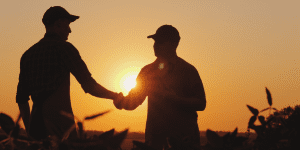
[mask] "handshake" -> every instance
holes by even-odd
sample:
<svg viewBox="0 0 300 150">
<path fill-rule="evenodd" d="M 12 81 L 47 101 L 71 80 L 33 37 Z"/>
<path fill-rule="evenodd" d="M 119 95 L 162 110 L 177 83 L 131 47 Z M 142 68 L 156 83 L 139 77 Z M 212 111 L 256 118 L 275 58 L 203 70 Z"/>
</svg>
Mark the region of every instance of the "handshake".
<svg viewBox="0 0 300 150">
<path fill-rule="evenodd" d="M 117 93 L 117 95 L 113 100 L 113 102 L 116 108 L 122 110 L 122 109 L 126 109 L 126 103 L 125 99 L 126 99 L 121 91 L 118 95 Z"/>
</svg>

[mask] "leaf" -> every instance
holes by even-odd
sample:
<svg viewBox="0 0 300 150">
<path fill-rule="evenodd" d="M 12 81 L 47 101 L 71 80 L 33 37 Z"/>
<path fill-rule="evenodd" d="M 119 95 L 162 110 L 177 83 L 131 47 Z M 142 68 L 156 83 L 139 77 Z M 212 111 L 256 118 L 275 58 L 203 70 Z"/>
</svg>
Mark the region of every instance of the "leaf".
<svg viewBox="0 0 300 150">
<path fill-rule="evenodd" d="M 253 128 L 257 134 L 259 136 L 263 136 L 263 130 L 264 130 L 262 126 L 254 126 Z"/>
<path fill-rule="evenodd" d="M 237 136 L 238 128 L 236 126 L 236 129 L 232 132 L 231 137 L 231 138 L 235 138 Z"/>
<path fill-rule="evenodd" d="M 286 127 L 287 124 L 285 120 L 281 117 L 279 119 L 282 125 Z"/>
<path fill-rule="evenodd" d="M 269 119 L 266 123 L 267 124 L 268 124 L 274 119 L 276 118 L 273 116 L 270 118 Z"/>
<path fill-rule="evenodd" d="M 248 109 L 251 111 L 254 116 L 257 116 L 259 112 L 258 111 L 258 110 L 249 105 L 247 105 Z"/>
<path fill-rule="evenodd" d="M 223 144 L 223 139 L 215 132 L 211 130 L 207 129 L 206 134 L 207 139 L 210 144 L 211 144 L 211 146 L 219 148 L 222 148 Z"/>
<path fill-rule="evenodd" d="M 261 124 L 261 125 L 265 126 L 266 124 L 265 117 L 263 116 L 259 116 L 258 118 Z"/>
<path fill-rule="evenodd" d="M 64 116 L 70 119 L 70 120 L 74 120 L 74 118 L 78 121 L 80 120 L 75 116 L 70 113 L 63 111 L 59 112 Z"/>
<path fill-rule="evenodd" d="M 99 139 L 104 140 L 108 139 L 112 137 L 113 137 L 115 129 L 111 129 L 111 130 L 105 132 L 100 135 L 99 134 Z"/>
<path fill-rule="evenodd" d="M 19 113 L 17 120 L 15 124 L 18 124 L 21 118 L 21 114 Z"/>
<path fill-rule="evenodd" d="M 255 120 L 256 122 L 257 116 L 252 116 L 249 121 L 248 124 L 248 128 L 249 128 L 253 129 L 254 125 Z"/>
<path fill-rule="evenodd" d="M 266 88 L 267 98 L 269 105 L 272 106 L 272 99 L 270 91 Z"/>
<path fill-rule="evenodd" d="M 136 146 L 138 146 L 136 147 L 142 150 L 157 150 L 153 148 L 144 143 L 141 143 L 143 142 L 133 140 L 132 143 Z"/>
<path fill-rule="evenodd" d="M 2 131 L 3 129 L 8 136 L 13 129 L 15 125 L 15 124 L 12 118 L 6 114 L 2 113 L 0 113 L 0 125 L 2 129 Z"/>
<path fill-rule="evenodd" d="M 75 129 L 76 129 L 76 125 L 74 123 L 64 134 L 61 141 L 67 140 L 71 132 Z"/>
<path fill-rule="evenodd" d="M 84 120 L 90 120 L 103 115 L 111 111 L 109 110 L 104 112 L 103 112 L 90 116 L 84 118 Z"/>
<path fill-rule="evenodd" d="M 225 134 L 222 138 L 224 142 L 229 142 L 230 134 L 230 132 L 229 132 Z"/>
<path fill-rule="evenodd" d="M 271 108 L 269 107 L 267 108 L 266 108 L 260 111 L 261 112 L 263 112 Z"/>
<path fill-rule="evenodd" d="M 128 129 L 125 130 L 121 132 L 122 133 L 117 134 L 110 139 L 109 141 L 109 145 L 110 147 L 115 149 L 120 147 L 120 146 L 126 137 L 128 132 Z"/>
<path fill-rule="evenodd" d="M 12 131 L 11 134 L 12 137 L 17 138 L 19 137 L 20 129 L 19 123 L 18 122 Z"/>
<path fill-rule="evenodd" d="M 79 130 L 79 136 L 81 140 L 83 137 L 83 126 L 82 122 L 77 122 L 77 123 Z"/>
</svg>

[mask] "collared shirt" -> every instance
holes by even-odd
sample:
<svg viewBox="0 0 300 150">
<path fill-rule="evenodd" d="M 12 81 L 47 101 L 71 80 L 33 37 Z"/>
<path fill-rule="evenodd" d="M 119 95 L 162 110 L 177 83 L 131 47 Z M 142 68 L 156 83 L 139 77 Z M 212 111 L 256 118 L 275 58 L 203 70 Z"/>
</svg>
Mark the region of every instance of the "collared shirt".
<svg viewBox="0 0 300 150">
<path fill-rule="evenodd" d="M 73 125 L 75 124 L 74 120 L 67 119 L 65 116 L 61 115 L 61 110 L 73 115 L 70 98 L 70 73 L 72 73 L 81 85 L 84 91 L 87 93 L 98 84 L 92 77 L 86 65 L 82 59 L 78 51 L 72 44 L 61 39 L 57 35 L 45 33 L 44 38 L 27 50 L 23 55 L 21 59 L 19 81 L 17 90 L 16 103 L 24 103 L 28 101 L 30 95 L 33 102 L 33 106 L 31 114 L 30 130 L 29 133 L 33 138 L 40 139 L 45 138 L 49 135 L 54 134 L 60 137 Z M 105 88 L 96 90 L 103 90 L 103 92 L 107 92 Z M 75 131 L 70 134 L 77 136 Z"/>
<path fill-rule="evenodd" d="M 61 39 L 56 35 L 46 33 L 43 39 L 31 47 L 25 52 L 21 58 L 20 67 L 19 83 L 18 84 L 16 102 L 19 103 L 27 102 L 30 95 L 35 96 L 44 95 L 48 95 L 58 89 L 63 83 L 68 84 L 65 80 L 69 80 L 70 73 L 72 73 L 82 86 L 86 93 L 88 89 L 88 83 L 95 82 L 90 73 L 86 65 L 82 59 L 78 51 L 72 44 Z"/>
<path fill-rule="evenodd" d="M 147 118 L 145 135 L 146 137 L 146 141 L 150 142 L 156 139 L 161 139 L 172 136 L 181 139 L 187 136 L 193 137 L 197 144 L 199 141 L 199 130 L 197 122 L 197 112 L 192 108 L 186 108 L 183 106 L 179 106 L 173 103 L 171 99 L 167 99 L 163 97 L 163 93 L 159 96 L 150 91 L 154 91 L 163 88 L 175 92 L 177 96 L 188 98 L 197 98 L 202 99 L 205 95 L 203 85 L 198 72 L 195 67 L 188 63 L 180 57 L 177 57 L 171 61 L 165 62 L 158 59 L 152 63 L 143 67 L 137 78 L 137 86 L 139 83 L 143 87 L 143 92 L 147 93 L 148 99 L 148 111 Z M 141 101 L 136 103 L 142 103 Z"/>
</svg>

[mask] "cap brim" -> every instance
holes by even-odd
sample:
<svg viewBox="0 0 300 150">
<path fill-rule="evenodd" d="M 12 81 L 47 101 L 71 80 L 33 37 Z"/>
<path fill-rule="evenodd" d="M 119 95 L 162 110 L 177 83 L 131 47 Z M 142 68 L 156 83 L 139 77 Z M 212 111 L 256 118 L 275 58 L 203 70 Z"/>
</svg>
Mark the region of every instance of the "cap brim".
<svg viewBox="0 0 300 150">
<path fill-rule="evenodd" d="M 71 22 L 73 22 L 79 18 L 79 16 L 72 15 L 71 14 L 69 18 Z"/>
<path fill-rule="evenodd" d="M 146 37 L 148 38 L 153 38 L 154 39 L 155 38 L 155 34 L 154 35 L 150 35 Z"/>
</svg>

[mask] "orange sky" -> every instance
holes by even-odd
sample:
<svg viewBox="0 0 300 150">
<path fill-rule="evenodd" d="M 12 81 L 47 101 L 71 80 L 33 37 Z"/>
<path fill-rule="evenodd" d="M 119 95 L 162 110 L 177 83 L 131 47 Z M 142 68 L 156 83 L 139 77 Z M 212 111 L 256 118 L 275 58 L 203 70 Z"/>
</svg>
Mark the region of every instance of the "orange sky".
<svg viewBox="0 0 300 150">
<path fill-rule="evenodd" d="M 0 2 L 0 71 L 0 111 L 11 115 L 16 119 L 18 112 L 18 108 L 15 102 L 15 96 L 19 72 L 19 62 L 22 55 L 27 49 L 43 37 L 45 30 L 41 20 L 44 13 L 49 7 L 59 5 L 64 7 L 72 14 L 81 16 L 78 20 L 71 24 L 71 33 L 68 40 L 78 49 L 82 57 L 96 81 L 111 90 L 127 93 L 123 86 L 124 79 L 132 75 L 137 75 L 141 68 L 155 60 L 153 49 L 153 40 L 145 38 L 149 35 L 154 33 L 158 27 L 164 24 L 170 24 L 176 27 L 182 37 L 177 52 L 179 56 L 196 67 L 203 82 L 207 98 L 207 108 L 202 112 L 198 112 L 198 121 L 200 130 L 210 129 L 214 130 L 233 131 L 237 126 L 242 131 L 246 131 L 248 119 L 252 116 L 245 104 L 261 109 L 268 106 L 264 87 L 268 87 L 272 94 L 274 107 L 280 109 L 289 105 L 300 104 L 300 91 L 299 86 L 300 64 L 300 12 L 299 8 L 300 2 L 296 0 L 286 2 L 280 1 L 264 2 L 257 0 L 248 1 L 228 0 L 224 1 L 210 0 L 191 0 L 187 1 L 181 0 L 154 0 L 146 2 L 138 0 L 121 0 L 107 1 L 91 0 L 85 1 L 77 0 L 69 1 L 61 0 L 41 1 L 37 0 L 21 1 L 12 0 Z M 85 122 L 85 128 L 92 130 L 107 130 L 114 128 L 121 130 L 129 127 L 131 131 L 144 131 L 147 111 L 147 102 L 133 111 L 116 110 L 110 100 L 96 98 L 84 93 L 77 81 L 71 75 L 71 97 L 74 114 L 80 118 L 92 114 L 112 109 L 111 113 L 92 121 Z"/>
</svg>

